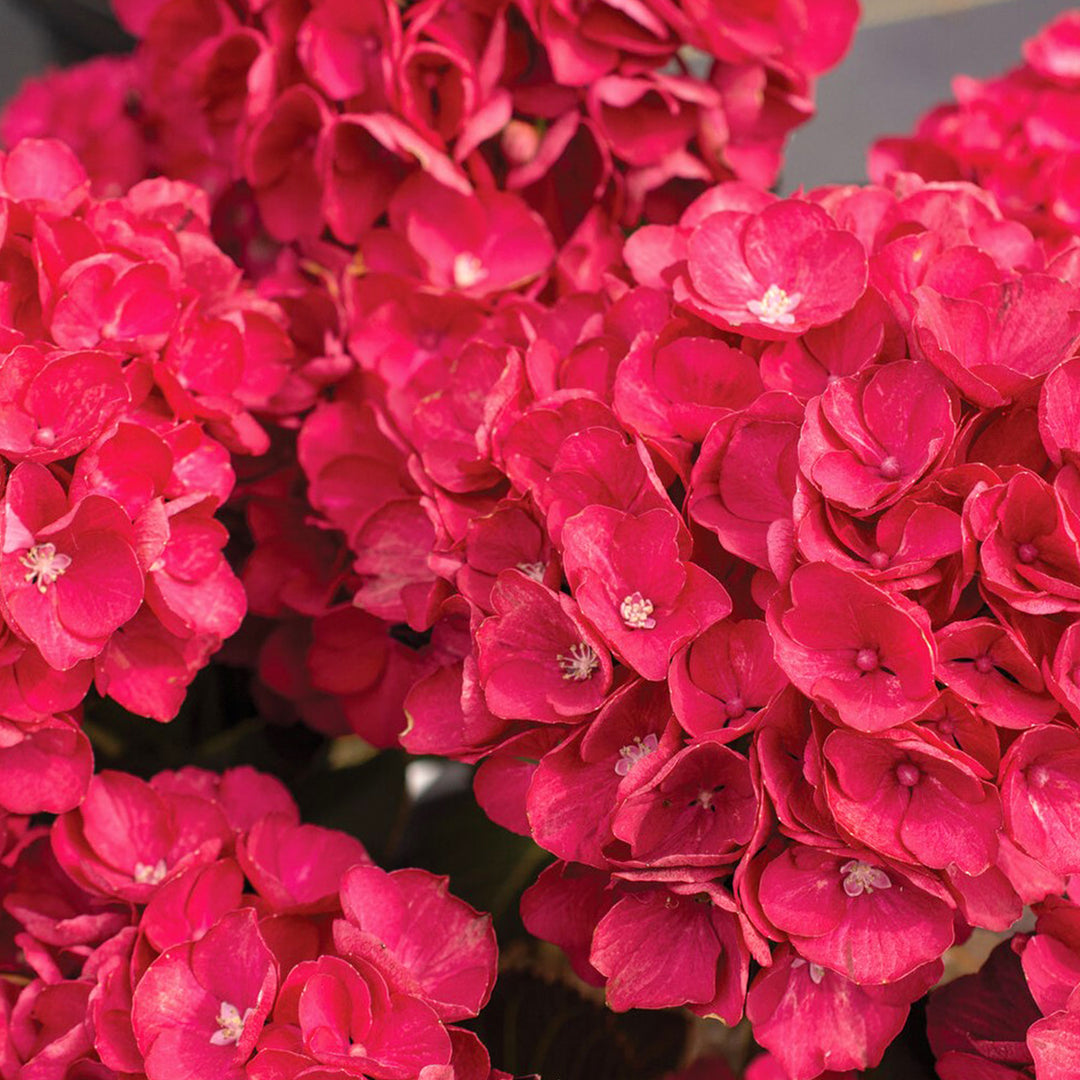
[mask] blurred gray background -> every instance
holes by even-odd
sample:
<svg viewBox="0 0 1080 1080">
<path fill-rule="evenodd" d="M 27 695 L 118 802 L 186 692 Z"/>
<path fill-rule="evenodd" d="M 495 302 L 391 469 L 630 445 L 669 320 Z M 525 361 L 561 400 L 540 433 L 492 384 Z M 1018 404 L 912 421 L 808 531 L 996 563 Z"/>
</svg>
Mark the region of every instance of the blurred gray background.
<svg viewBox="0 0 1080 1080">
<path fill-rule="evenodd" d="M 1055 15 L 1079 3 L 1062 0 L 863 0 L 864 20 L 850 54 L 838 70 L 820 82 L 818 116 L 793 136 L 782 186 L 786 192 L 799 185 L 864 180 L 864 152 L 875 136 L 907 132 L 925 109 L 950 96 L 950 80 L 955 73 L 989 76 L 1018 63 L 1020 43 Z M 23 78 L 56 63 L 67 63 L 98 51 L 122 48 L 125 40 L 107 20 L 108 0 L 0 0 L 0 101 L 11 95 Z"/>
<path fill-rule="evenodd" d="M 127 39 L 112 20 L 109 0 L 0 0 L 0 101 L 6 101 L 26 77 L 43 71 L 50 66 L 61 66 L 103 51 L 117 51 L 126 48 Z"/>
<path fill-rule="evenodd" d="M 1080 4 L 1061 0 L 863 0 L 864 17 L 852 48 L 840 67 L 820 81 L 817 117 L 794 133 L 786 160 L 781 190 L 788 192 L 800 184 L 809 187 L 827 183 L 865 180 L 865 151 L 878 135 L 907 133 L 921 114 L 940 101 L 952 99 L 950 83 L 955 74 L 989 77 L 1019 63 L 1021 42 L 1058 14 Z"/>
</svg>

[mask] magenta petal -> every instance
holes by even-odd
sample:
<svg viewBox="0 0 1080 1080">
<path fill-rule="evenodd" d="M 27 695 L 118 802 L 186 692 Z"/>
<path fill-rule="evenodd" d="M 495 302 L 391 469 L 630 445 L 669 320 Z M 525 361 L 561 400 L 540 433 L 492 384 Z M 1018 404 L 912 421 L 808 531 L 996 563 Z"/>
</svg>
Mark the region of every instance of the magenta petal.
<svg viewBox="0 0 1080 1080">
<path fill-rule="evenodd" d="M 1080 1058 L 1080 1011 L 1059 1011 L 1037 1022 L 1028 1030 L 1027 1041 L 1030 1048 L 1039 1080 L 1065 1080 L 1075 1073 L 1076 1063 Z"/>
<path fill-rule="evenodd" d="M 87 638 L 103 638 L 130 619 L 138 609 L 142 600 L 143 580 L 134 551 L 124 539 L 112 533 L 91 532 L 80 535 L 70 569 L 56 584 L 58 613 L 65 626 L 74 633 Z"/>
<path fill-rule="evenodd" d="M 869 1068 L 879 1063 L 886 1048 L 902 1028 L 909 1011 L 909 1002 L 922 994 L 940 972 L 940 965 L 932 965 L 897 984 L 884 987 L 860 987 L 828 969 L 814 968 L 785 947 L 775 953 L 773 966 L 762 970 L 750 989 L 746 1011 L 754 1026 L 755 1038 L 769 1049 L 785 1067 L 792 1080 L 812 1080 L 828 1066 L 836 1070 Z"/>
<path fill-rule="evenodd" d="M 254 913 L 247 909 L 225 916 L 199 943 L 176 946 L 157 958 L 135 988 L 133 1003 L 133 1024 L 139 1047 L 146 1059 L 147 1076 L 152 1080 L 212 1080 L 216 1077 L 242 1075 L 240 1067 L 249 1055 L 272 1003 L 278 980 L 271 955 L 258 932 Z M 219 1031 L 227 1030 L 220 1017 L 228 1018 L 234 1012 L 243 1024 L 227 1038 L 214 1038 Z"/>
<path fill-rule="evenodd" d="M 656 1008 L 711 1001 L 716 989 L 717 967 L 723 949 L 712 921 L 710 905 L 675 896 L 660 888 L 622 897 L 600 921 L 596 929 L 589 961 L 608 978 L 606 993 L 609 1006 L 618 1012 L 633 1008 Z"/>
<path fill-rule="evenodd" d="M 337 906 L 337 896 L 341 875 L 352 866 L 371 862 L 367 852 L 359 841 L 343 832 L 312 825 L 297 825 L 288 817 L 274 812 L 256 823 L 237 847 L 237 857 L 246 875 L 260 894 L 278 911 L 333 911 Z"/>
<path fill-rule="evenodd" d="M 240 906 L 243 887 L 243 877 L 235 860 L 224 859 L 209 865 L 194 867 L 160 886 L 143 911 L 140 928 L 155 949 L 162 952 L 173 946 L 202 937 L 219 919 Z"/>
<path fill-rule="evenodd" d="M 496 948 L 490 916 L 483 916 L 447 892 L 447 880 L 420 870 L 402 870 L 389 874 L 373 866 L 356 866 L 345 874 L 341 884 L 342 905 L 346 918 L 385 949 L 408 971 L 443 1020 L 455 1020 L 475 1016 L 486 1002 L 494 982 Z M 378 949 L 369 959 L 378 964 Z"/>
<path fill-rule="evenodd" d="M 56 203 L 64 202 L 81 189 L 85 195 L 87 184 L 86 174 L 75 153 L 64 143 L 57 140 L 24 139 L 10 152 L 4 165 L 3 182 L 8 196 L 17 200 L 45 200 Z"/>
<path fill-rule="evenodd" d="M 93 771 L 93 756 L 90 744 L 84 733 L 67 718 L 49 717 L 32 724 L 14 725 L 16 741 L 8 744 L 6 731 L 0 739 L 0 807 L 14 814 L 61 813 L 72 809 L 82 801 Z M 10 725 L 0 719 L 0 731 Z"/>
</svg>

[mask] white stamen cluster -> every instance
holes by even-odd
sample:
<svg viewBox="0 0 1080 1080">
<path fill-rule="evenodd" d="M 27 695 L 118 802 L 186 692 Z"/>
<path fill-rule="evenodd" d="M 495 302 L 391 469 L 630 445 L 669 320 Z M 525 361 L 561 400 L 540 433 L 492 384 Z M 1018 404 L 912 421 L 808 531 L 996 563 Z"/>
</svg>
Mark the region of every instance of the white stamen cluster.
<svg viewBox="0 0 1080 1080">
<path fill-rule="evenodd" d="M 846 894 L 851 897 L 857 897 L 865 892 L 868 896 L 876 889 L 883 890 L 891 887 L 891 882 L 885 871 L 861 860 L 852 859 L 840 867 L 840 873 L 844 876 L 843 887 Z"/>
<path fill-rule="evenodd" d="M 626 625 L 629 629 L 653 629 L 656 625 L 656 621 L 652 616 L 654 609 L 653 603 L 639 592 L 634 592 L 624 598 L 620 605 L 620 615 Z"/>
<path fill-rule="evenodd" d="M 789 293 L 775 284 L 770 284 L 760 300 L 751 300 L 747 302 L 747 309 L 763 323 L 768 325 L 791 326 L 795 321 L 793 313 L 803 298 L 801 293 Z"/>
<path fill-rule="evenodd" d="M 44 594 L 49 586 L 65 573 L 72 561 L 70 557 L 58 551 L 52 542 L 32 546 L 24 555 L 19 557 L 19 562 L 28 569 L 24 579 L 27 583 L 35 584 L 39 592 Z"/>
<path fill-rule="evenodd" d="M 488 273 L 479 257 L 472 253 L 462 252 L 455 257 L 452 272 L 454 286 L 459 289 L 466 290 L 479 283 L 487 277 Z"/>
<path fill-rule="evenodd" d="M 167 866 L 164 859 L 160 859 L 154 864 L 136 862 L 134 867 L 133 878 L 136 883 L 154 885 L 158 884 L 165 878 L 167 871 Z"/>
<path fill-rule="evenodd" d="M 217 1046 L 224 1046 L 234 1044 L 239 1041 L 243 1033 L 243 1028 L 254 1011 L 251 1007 L 241 1015 L 237 1007 L 223 1000 L 217 1019 L 219 1029 L 210 1036 L 210 1044 Z"/>
<path fill-rule="evenodd" d="M 649 734 L 645 738 L 635 737 L 634 742 L 620 748 L 619 753 L 620 757 L 615 766 L 615 772 L 621 776 L 625 776 L 643 759 L 657 750 L 658 746 L 658 737 L 654 734 Z"/>
<path fill-rule="evenodd" d="M 568 654 L 558 654 L 557 659 L 565 680 L 582 681 L 589 679 L 599 666 L 599 660 L 594 650 L 586 642 L 580 642 L 570 647 Z"/>
</svg>

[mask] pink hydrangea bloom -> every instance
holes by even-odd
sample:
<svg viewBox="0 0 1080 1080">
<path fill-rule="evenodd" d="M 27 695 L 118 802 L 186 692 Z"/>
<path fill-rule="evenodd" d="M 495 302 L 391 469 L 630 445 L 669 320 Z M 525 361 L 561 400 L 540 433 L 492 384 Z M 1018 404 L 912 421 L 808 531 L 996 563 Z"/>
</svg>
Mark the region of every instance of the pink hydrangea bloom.
<svg viewBox="0 0 1080 1080">
<path fill-rule="evenodd" d="M 365 957 L 386 973 L 391 982 L 407 985 L 412 993 L 428 1002 L 443 1021 L 461 1020 L 476 1015 L 490 997 L 498 952 L 490 919 L 447 893 L 447 881 L 420 870 L 399 870 L 389 874 L 373 866 L 355 866 L 342 876 L 340 893 L 345 922 L 337 925 L 334 936 L 349 957 Z"/>
<path fill-rule="evenodd" d="M 912 1001 L 921 996 L 940 975 L 941 963 L 931 963 L 901 980 L 879 986 L 859 986 L 826 967 L 802 959 L 790 947 L 782 946 L 775 954 L 772 966 L 761 971 L 749 989 L 746 1012 L 754 1025 L 755 1036 L 785 1068 L 790 1080 L 810 1080 L 821 1075 L 825 1069 L 868 1068 L 880 1061 L 885 1049 L 903 1026 Z"/>
<path fill-rule="evenodd" d="M 63 730 L 60 714 L 75 713 L 90 684 L 131 710 L 164 721 L 176 715 L 192 677 L 239 626 L 247 605 L 239 580 L 221 553 L 228 535 L 215 515 L 236 484 L 230 454 L 265 453 L 270 439 L 251 409 L 270 416 L 290 374 L 294 351 L 281 307 L 256 295 L 210 236 L 210 199 L 188 183 L 167 179 L 141 180 L 144 169 L 116 159 L 117 172 L 100 176 L 101 195 L 92 194 L 86 170 L 70 147 L 55 139 L 24 138 L 4 155 L 5 228 L 0 254 L 6 268 L 0 315 L 0 470 L 5 475 L 0 582 L 0 713 L 19 724 L 33 722 L 41 736 L 10 738 L 12 763 Z M 47 106 L 52 92 L 42 83 L 16 109 L 12 123 L 51 126 L 36 110 Z M 81 103 L 103 124 L 125 94 L 110 83 L 102 101 Z M 68 805 L 78 803 L 86 779 L 78 768 L 69 775 Z M 131 64 L 89 69 L 128 79 L 136 78 Z M 55 86 L 61 97 L 73 93 L 80 78 L 64 76 Z M 54 794 L 42 791 L 49 809 L 61 809 Z"/>
<path fill-rule="evenodd" d="M 768 606 L 768 622 L 777 646 L 777 662 L 798 688 L 834 708 L 843 723 L 860 730 L 881 730 L 914 718 L 927 706 L 934 692 L 935 648 L 924 611 L 896 600 L 862 580 L 826 564 L 808 564 L 795 571 L 788 589 L 776 594 Z"/>
<path fill-rule="evenodd" d="M 953 914 L 948 903 L 888 863 L 876 862 L 854 851 L 835 852 L 793 845 L 767 864 L 759 882 L 759 899 L 764 916 L 789 939 L 799 955 L 861 985 L 893 983 L 937 959 L 954 940 Z"/>
<path fill-rule="evenodd" d="M 831 323 L 850 310 L 863 293 L 867 279 L 866 254 L 854 235 L 837 228 L 825 210 L 794 199 L 772 203 L 757 214 L 725 210 L 704 218 L 690 234 L 687 243 L 686 277 L 677 279 L 675 298 L 704 318 L 723 328 L 746 332 L 765 339 L 797 335 L 813 327 Z"/>
<path fill-rule="evenodd" d="M 475 1036 L 447 1024 L 474 1017 L 491 995 L 498 955 L 491 920 L 448 893 L 446 880 L 411 868 L 388 874 L 371 865 L 358 840 L 299 822 L 297 807 L 276 779 L 243 766 L 220 775 L 192 767 L 158 774 L 147 783 L 114 771 L 95 776 L 83 807 L 58 819 L 50 828 L 21 829 L 17 818 L 4 816 L 4 961 L 20 988 L 0 997 L 5 1036 L 0 1056 L 4 1070 L 29 1075 L 105 1078 L 119 1074 L 167 1080 L 318 1075 L 377 1077 L 386 1080 L 506 1080 Z M 269 849 L 276 840 L 278 878 L 270 884 Z M 219 831 L 212 841 L 204 837 L 209 822 Z M 235 841 L 242 857 L 227 854 Z"/>
<path fill-rule="evenodd" d="M 321 1064 L 326 1075 L 347 1077 L 378 1076 L 390 1078 L 414 1074 L 427 1064 L 446 1064 L 451 1058 L 451 1040 L 432 1009 L 421 1000 L 394 991 L 375 967 L 359 957 L 349 961 L 330 955 L 297 964 L 284 981 L 274 1007 L 272 1023 L 262 1036 L 249 1076 L 292 1075 Z"/>
<path fill-rule="evenodd" d="M 880 150 L 876 185 L 768 196 L 786 132 L 810 113 L 813 79 L 840 57 L 856 13 L 848 0 L 785 0 L 780 4 L 520 3 L 513 13 L 427 2 L 410 6 L 126 1 L 120 14 L 141 40 L 116 168 L 133 165 L 132 131 L 147 135 L 144 166 L 171 178 L 101 202 L 109 171 L 54 142 L 24 141 L 0 162 L 7 226 L 0 247 L 0 451 L 4 475 L 0 661 L 0 805 L 17 812 L 63 811 L 50 839 L 71 891 L 12 843 L 24 986 L 11 1013 L 18 1064 L 166 1074 L 173 1043 L 201 1074 L 489 1080 L 492 1064 L 472 1039 L 446 1029 L 487 1000 L 494 960 L 488 923 L 420 870 L 383 874 L 352 837 L 306 825 L 271 783 L 184 773 L 142 782 L 106 773 L 91 782 L 76 711 L 89 683 L 142 714 L 169 719 L 194 673 L 240 622 L 245 606 L 216 517 L 238 477 L 254 551 L 244 573 L 252 608 L 265 622 L 242 647 L 277 718 L 476 763 L 482 805 L 561 859 L 527 895 L 524 918 L 619 1008 L 683 1006 L 736 1023 L 747 1001 L 764 1046 L 750 1074 L 799 1077 L 871 1066 L 968 926 L 1001 932 L 1035 904 L 1037 934 L 1015 939 L 1033 995 L 995 1038 L 959 1010 L 937 1054 L 941 1076 L 1066 1074 L 1075 1049 L 1078 936 L 1068 926 L 1075 851 L 1079 445 L 1075 402 L 1080 275 L 1070 103 L 1076 93 L 1076 19 L 1060 19 L 1027 47 L 1023 71 L 990 83 L 958 82 L 961 105 L 928 118 L 917 145 Z M 283 987 L 269 1005 L 253 982 L 233 991 L 188 977 L 225 928 L 251 948 L 253 975 Z M 71 78 L 21 105 L 47 126 L 70 122 Z M 171 978 L 186 989 L 173 1017 L 147 1004 Z M 216 236 L 259 281 L 256 293 L 214 243 Z M 685 45 L 711 54 L 700 77 L 687 72 Z M 995 959 L 982 982 L 1022 983 Z"/>
<path fill-rule="evenodd" d="M 208 800 L 157 792 L 152 786 L 126 773 L 108 771 L 95 774 L 82 805 L 58 818 L 53 831 L 53 849 L 60 864 L 75 881 L 94 894 L 119 897 L 134 902 L 146 902 L 159 884 L 187 867 L 213 861 L 231 839 L 226 819 L 214 803 Z"/>
<path fill-rule="evenodd" d="M 224 915 L 200 940 L 166 949 L 149 967 L 134 990 L 131 1020 L 149 1080 L 176 1080 L 180 1077 L 240 1077 L 274 1001 L 278 978 L 273 955 L 259 933 L 256 914 L 249 908 Z"/>
<path fill-rule="evenodd" d="M 134 526 L 117 503 L 108 497 L 91 495 L 71 506 L 60 484 L 44 466 L 26 462 L 13 470 L 5 496 L 5 533 L 0 565 L 4 569 L 3 605 L 16 630 L 33 643 L 50 665 L 64 671 L 100 652 L 113 632 L 135 615 L 143 599 L 143 574 L 134 547 Z"/>
<path fill-rule="evenodd" d="M 663 679 L 670 660 L 677 649 L 711 623 L 730 612 L 730 601 L 722 585 L 695 564 L 686 562 L 679 551 L 679 518 L 659 508 L 640 515 L 632 515 L 594 505 L 577 514 L 567 522 L 564 539 L 566 571 L 582 611 L 599 629 L 609 644 L 633 668 L 648 679 Z"/>
</svg>

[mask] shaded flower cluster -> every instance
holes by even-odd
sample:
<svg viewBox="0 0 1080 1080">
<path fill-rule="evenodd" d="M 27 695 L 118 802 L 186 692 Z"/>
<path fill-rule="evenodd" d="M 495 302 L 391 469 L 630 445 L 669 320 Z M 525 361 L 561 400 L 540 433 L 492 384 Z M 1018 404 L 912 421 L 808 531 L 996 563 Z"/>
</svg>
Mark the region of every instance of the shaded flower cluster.
<svg viewBox="0 0 1080 1080">
<path fill-rule="evenodd" d="M 140 42 L 134 59 L 104 60 L 29 83 L 4 116 L 5 140 L 54 133 L 88 154 L 96 181 L 104 188 L 129 184 L 151 170 L 198 183 L 213 195 L 221 232 L 246 253 L 252 269 L 266 266 L 265 241 L 314 243 L 326 232 L 343 245 L 360 245 L 367 265 L 393 255 L 371 230 L 387 211 L 396 218 L 432 184 L 446 188 L 437 197 L 470 207 L 456 237 L 466 244 L 445 267 L 426 267 L 436 284 L 488 292 L 505 286 L 491 266 L 499 260 L 481 245 L 486 226 L 503 233 L 542 217 L 559 247 L 583 227 L 617 238 L 619 223 L 670 219 L 709 183 L 735 176 L 765 187 L 776 179 L 787 133 L 813 115 L 815 78 L 838 62 L 850 42 L 858 12 L 857 0 L 785 0 L 749 6 L 741 0 L 694 0 L 455 2 L 433 0 L 399 5 L 382 0 L 115 0 L 117 15 Z M 111 154 L 96 151 L 107 124 Z M 483 192 L 507 193 L 492 203 Z"/>
<path fill-rule="evenodd" d="M 1049 240 L 1063 240 L 1080 231 L 1080 131 L 1076 118 L 1080 108 L 1080 10 L 1064 12 L 1023 45 L 1023 64 L 1000 76 L 985 80 L 957 75 L 952 84 L 955 102 L 937 106 L 921 118 L 912 136 L 889 136 L 876 142 L 869 159 L 871 176 L 878 180 L 894 170 L 911 171 L 931 180 L 946 181 L 961 179 L 973 181 L 994 194 L 1003 210 Z"/>
<path fill-rule="evenodd" d="M 278 780 L 245 767 L 217 774 L 194 768 L 160 773 L 147 782 L 121 772 L 97 773 L 81 806 L 58 817 L 51 828 L 29 827 L 25 819 L 4 817 L 0 879 L 4 917 L 3 960 L 6 978 L 0 981 L 0 1073 L 6 1077 L 144 1077 L 148 1080 L 299 1080 L 305 1076 L 322 1080 L 509 1080 L 508 1074 L 492 1069 L 483 1045 L 455 1022 L 475 1016 L 491 993 L 497 958 L 491 920 L 447 893 L 447 881 L 421 870 L 384 871 L 373 865 L 360 841 L 334 830 L 303 824 L 290 794 Z"/>
<path fill-rule="evenodd" d="M 1065 1080 L 1075 1074 L 1080 1045 L 1080 909 L 1073 902 L 1057 899 L 1038 905 L 1035 931 L 999 945 L 978 973 L 964 977 L 930 994 L 927 1013 L 928 1034 L 941 1080 L 962 1080 L 974 1076 L 1006 1080 Z"/>
<path fill-rule="evenodd" d="M 228 535 L 216 515 L 236 482 L 230 457 L 263 453 L 270 442 L 254 411 L 274 412 L 276 396 L 287 389 L 293 352 L 282 311 L 242 283 L 240 270 L 210 239 L 208 199 L 189 184 L 161 179 L 141 182 L 119 198 L 94 198 L 86 173 L 69 148 L 57 140 L 23 140 L 0 159 L 0 574 L 0 808 L 19 814 L 68 811 L 81 800 L 92 769 L 89 745 L 78 726 L 79 707 L 91 684 L 133 712 L 164 721 L 174 716 L 195 673 L 240 624 L 246 605 L 242 586 L 221 554 Z"/>
</svg>

